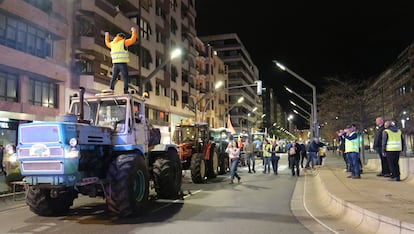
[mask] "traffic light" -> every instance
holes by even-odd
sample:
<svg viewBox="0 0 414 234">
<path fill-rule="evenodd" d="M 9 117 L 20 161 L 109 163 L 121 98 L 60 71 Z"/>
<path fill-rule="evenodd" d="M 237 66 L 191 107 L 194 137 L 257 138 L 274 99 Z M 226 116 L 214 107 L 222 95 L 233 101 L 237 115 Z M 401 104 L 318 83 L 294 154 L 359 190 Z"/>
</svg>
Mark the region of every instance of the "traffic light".
<svg viewBox="0 0 414 234">
<path fill-rule="evenodd" d="M 262 81 L 260 80 L 255 81 L 257 82 L 257 95 L 262 95 Z"/>
</svg>

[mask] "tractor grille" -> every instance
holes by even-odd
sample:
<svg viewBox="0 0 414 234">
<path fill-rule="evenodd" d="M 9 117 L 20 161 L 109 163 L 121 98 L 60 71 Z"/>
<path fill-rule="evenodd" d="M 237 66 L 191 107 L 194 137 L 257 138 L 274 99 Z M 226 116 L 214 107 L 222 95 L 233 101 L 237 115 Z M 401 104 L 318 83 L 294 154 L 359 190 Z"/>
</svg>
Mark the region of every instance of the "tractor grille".
<svg viewBox="0 0 414 234">
<path fill-rule="evenodd" d="M 51 171 L 55 172 L 58 171 L 62 171 L 62 169 L 63 163 L 58 161 L 52 161 L 46 162 L 42 161 L 44 162 L 22 162 L 22 167 L 23 171 L 47 171 L 51 172 Z"/>
<path fill-rule="evenodd" d="M 49 147 L 50 155 L 47 156 L 50 157 L 62 157 L 63 155 L 63 151 L 62 147 Z M 18 152 L 19 157 L 24 157 L 39 156 L 37 155 L 30 155 L 30 149 L 26 148 L 20 148 Z"/>
</svg>

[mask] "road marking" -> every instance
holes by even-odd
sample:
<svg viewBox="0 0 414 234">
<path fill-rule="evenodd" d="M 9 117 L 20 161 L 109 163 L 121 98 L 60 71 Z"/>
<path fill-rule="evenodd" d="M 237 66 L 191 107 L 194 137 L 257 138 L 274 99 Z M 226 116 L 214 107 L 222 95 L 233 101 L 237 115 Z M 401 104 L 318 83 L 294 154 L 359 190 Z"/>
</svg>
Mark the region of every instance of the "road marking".
<svg viewBox="0 0 414 234">
<path fill-rule="evenodd" d="M 184 204 L 184 200 L 189 197 L 198 193 L 202 191 L 203 190 L 195 190 L 197 191 L 189 192 L 188 195 L 184 196 L 183 199 L 177 199 L 173 200 L 169 199 L 158 199 L 154 201 L 157 202 L 162 203 L 166 203 L 166 204 L 158 208 L 151 211 L 151 213 L 153 213 L 158 212 L 158 211 L 163 209 L 171 205 L 172 204 L 177 204 L 179 203 Z"/>
</svg>

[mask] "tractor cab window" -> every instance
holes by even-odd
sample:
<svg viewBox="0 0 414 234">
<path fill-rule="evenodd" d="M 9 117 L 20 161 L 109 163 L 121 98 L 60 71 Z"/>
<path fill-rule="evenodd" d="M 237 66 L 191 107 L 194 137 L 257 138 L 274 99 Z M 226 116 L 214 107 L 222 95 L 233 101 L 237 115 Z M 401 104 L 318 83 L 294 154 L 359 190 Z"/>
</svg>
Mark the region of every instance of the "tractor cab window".
<svg viewBox="0 0 414 234">
<path fill-rule="evenodd" d="M 121 100 L 114 99 L 116 100 L 110 99 L 112 100 L 104 100 L 100 102 L 98 115 L 97 118 L 97 125 L 102 126 L 108 127 L 116 131 L 117 132 L 124 132 L 126 129 L 126 111 L 127 105 L 126 100 L 121 99 Z"/>
<path fill-rule="evenodd" d="M 145 123 L 145 116 L 143 112 L 144 111 L 142 106 L 140 102 L 134 101 L 133 104 L 133 111 L 134 115 L 135 123 Z"/>
</svg>

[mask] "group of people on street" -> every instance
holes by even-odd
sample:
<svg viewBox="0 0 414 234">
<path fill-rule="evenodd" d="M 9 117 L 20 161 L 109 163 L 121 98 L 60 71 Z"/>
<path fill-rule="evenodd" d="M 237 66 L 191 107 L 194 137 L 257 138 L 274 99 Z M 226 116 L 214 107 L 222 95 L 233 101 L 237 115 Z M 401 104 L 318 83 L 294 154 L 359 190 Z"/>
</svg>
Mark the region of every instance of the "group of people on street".
<svg viewBox="0 0 414 234">
<path fill-rule="evenodd" d="M 398 129 L 393 121 L 389 120 L 385 122 L 382 117 L 377 117 L 375 121 L 377 126 L 377 130 L 374 138 L 373 147 L 376 151 L 379 157 L 381 164 L 381 172 L 376 176 L 389 177 L 391 181 L 400 181 L 399 157 L 405 147 L 405 142 L 401 130 Z M 342 154 L 345 164 L 345 170 L 349 173 L 348 178 L 357 179 L 361 179 L 362 169 L 362 163 L 360 158 L 361 146 L 361 136 L 356 130 L 356 124 L 350 124 L 345 129 L 337 130 L 338 140 L 338 149 Z"/>
<path fill-rule="evenodd" d="M 241 155 L 241 149 L 244 153 L 248 169 L 248 173 L 256 173 L 255 166 L 255 160 L 256 156 L 262 157 L 263 163 L 263 174 L 270 174 L 271 172 L 275 175 L 278 175 L 278 169 L 280 157 L 280 153 L 284 153 L 284 147 L 278 144 L 277 140 L 270 141 L 267 139 L 263 139 L 263 141 L 256 139 L 252 142 L 248 137 L 242 146 L 238 147 L 236 142 L 231 141 L 225 151 L 229 154 L 230 166 L 230 184 L 233 184 L 236 177 L 238 182 L 240 182 L 241 178 L 237 172 L 237 169 Z M 323 157 L 319 157 L 318 152 L 320 152 L 321 148 L 325 146 L 323 143 L 319 142 L 319 138 L 315 137 L 307 146 L 304 141 L 298 143 L 295 139 L 290 141 L 285 148 L 287 150 L 288 156 L 289 167 L 293 176 L 300 176 L 300 171 L 303 167 L 304 161 L 306 158 L 306 164 L 305 169 L 315 165 L 320 165 Z"/>
<path fill-rule="evenodd" d="M 395 122 L 389 120 L 384 122 L 383 117 L 377 117 L 376 119 L 377 131 L 374 138 L 374 142 L 373 146 L 378 154 L 381 164 L 381 172 L 376 176 L 390 177 L 390 181 L 401 181 L 400 175 L 399 160 L 400 155 L 405 148 L 405 143 L 403 135 L 401 131 L 396 127 Z"/>
</svg>

